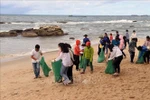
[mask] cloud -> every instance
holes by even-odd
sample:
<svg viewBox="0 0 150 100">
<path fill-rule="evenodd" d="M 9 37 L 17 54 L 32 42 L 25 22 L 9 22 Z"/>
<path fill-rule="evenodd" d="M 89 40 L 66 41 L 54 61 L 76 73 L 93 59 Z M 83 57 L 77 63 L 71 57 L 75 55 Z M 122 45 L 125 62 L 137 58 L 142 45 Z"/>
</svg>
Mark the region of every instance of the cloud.
<svg viewBox="0 0 150 100">
<path fill-rule="evenodd" d="M 150 14 L 150 12 L 147 9 L 149 8 L 148 3 L 150 6 L 150 0 L 141 0 L 133 1 L 135 0 L 130 1 L 122 0 L 1 0 L 1 13 L 4 14 L 31 14 L 56 15 L 93 15 L 97 15 L 104 14 L 102 15 L 115 14 L 113 15 L 118 14 L 118 15 L 125 14 L 130 14 L 135 12 L 136 13 L 142 14 L 142 12 L 137 11 L 136 9 L 142 9 L 144 14 Z M 137 8 L 136 8 L 137 6 L 141 6 Z M 147 7 L 147 8 L 146 10 L 145 7 Z"/>
</svg>

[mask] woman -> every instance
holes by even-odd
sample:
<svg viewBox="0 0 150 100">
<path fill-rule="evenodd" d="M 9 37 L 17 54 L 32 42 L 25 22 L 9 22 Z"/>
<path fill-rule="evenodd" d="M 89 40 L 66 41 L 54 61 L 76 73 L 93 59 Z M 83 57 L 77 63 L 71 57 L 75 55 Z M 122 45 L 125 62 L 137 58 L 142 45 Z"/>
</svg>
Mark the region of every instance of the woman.
<svg viewBox="0 0 150 100">
<path fill-rule="evenodd" d="M 73 70 L 72 72 L 73 68 L 73 63 L 72 66 L 68 68 L 67 74 L 69 79 L 70 81 L 71 79 L 71 83 L 69 84 L 73 84 Z M 65 44 L 69 50 L 69 51 L 71 58 L 72 62 L 76 61 L 74 59 L 74 55 L 72 50 L 72 46 L 71 48 L 70 44 L 65 43 Z"/>
<path fill-rule="evenodd" d="M 60 75 L 61 73 L 61 75 L 64 79 L 63 83 L 65 84 L 63 85 L 66 85 L 70 83 L 71 83 L 71 82 L 68 77 L 67 72 L 68 72 L 68 68 L 72 66 L 73 65 L 69 51 L 67 46 L 63 43 L 59 43 L 58 46 L 60 50 L 60 54 L 59 55 L 55 60 L 56 61 L 62 60 L 62 65 Z M 61 81 L 62 80 L 58 81 L 61 82 Z"/>
<path fill-rule="evenodd" d="M 124 50 L 125 46 L 123 36 L 121 35 L 118 37 L 120 38 L 120 42 L 119 47 L 122 52 L 122 53 L 126 59 L 126 55 L 123 50 Z"/>
<path fill-rule="evenodd" d="M 108 60 L 113 60 L 113 65 L 115 73 L 114 74 L 115 76 L 119 75 L 120 71 L 120 64 L 123 58 L 122 52 L 121 51 L 117 45 L 116 44 L 112 44 L 109 46 L 110 52 L 111 50 L 110 56 Z"/>
</svg>

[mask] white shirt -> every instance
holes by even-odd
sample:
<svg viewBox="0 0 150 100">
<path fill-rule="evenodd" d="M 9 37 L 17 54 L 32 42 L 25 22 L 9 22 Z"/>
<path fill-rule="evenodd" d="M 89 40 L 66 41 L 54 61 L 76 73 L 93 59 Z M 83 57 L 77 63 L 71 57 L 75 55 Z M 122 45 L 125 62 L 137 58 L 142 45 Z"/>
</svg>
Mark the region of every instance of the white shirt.
<svg viewBox="0 0 150 100">
<path fill-rule="evenodd" d="M 36 60 L 32 59 L 32 63 L 36 63 L 40 61 L 41 59 L 41 52 L 40 49 L 37 53 L 37 50 L 36 52 L 34 48 L 31 53 L 31 57 L 32 56 L 38 60 Z"/>
<path fill-rule="evenodd" d="M 136 33 L 132 33 L 131 38 L 137 38 Z"/>
<path fill-rule="evenodd" d="M 63 53 L 61 52 L 59 56 L 55 59 L 57 61 L 62 60 L 62 64 L 66 67 L 69 67 L 73 65 L 73 63 L 71 59 L 70 53 Z"/>
<path fill-rule="evenodd" d="M 113 51 L 112 51 L 108 60 L 111 60 L 115 58 L 116 57 L 122 56 L 122 52 L 119 48 L 118 46 L 114 46 L 113 49 Z"/>
</svg>

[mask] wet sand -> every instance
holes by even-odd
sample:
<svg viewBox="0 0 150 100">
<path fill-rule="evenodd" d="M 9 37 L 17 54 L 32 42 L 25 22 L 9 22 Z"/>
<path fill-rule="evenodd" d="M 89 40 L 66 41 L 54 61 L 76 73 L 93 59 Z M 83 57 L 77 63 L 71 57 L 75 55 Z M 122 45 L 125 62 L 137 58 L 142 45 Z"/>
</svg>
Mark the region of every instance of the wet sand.
<svg viewBox="0 0 150 100">
<path fill-rule="evenodd" d="M 1 63 L 0 74 L 0 81 L 1 89 L 0 87 L 1 100 L 150 100 L 150 63 L 149 65 L 141 64 L 131 64 L 129 61 L 129 56 L 128 49 L 124 50 L 127 56 L 127 58 L 123 59 L 122 63 L 121 64 L 121 73 L 119 77 L 114 77 L 111 75 L 105 74 L 106 62 L 101 63 L 97 63 L 97 46 L 93 46 L 95 50 L 93 65 L 94 65 L 94 70 L 93 74 L 90 73 L 90 69 L 88 66 L 85 74 L 81 76 L 80 72 L 76 71 L 74 66 L 73 74 L 74 72 L 74 84 L 66 86 L 62 84 L 56 83 L 54 81 L 54 76 L 52 71 L 50 72 L 50 76 L 45 78 L 42 72 L 41 73 L 42 78 L 38 79 L 33 79 L 34 77 L 31 61 L 30 56 L 26 56 L 19 59 Z M 56 52 L 51 52 L 49 53 L 45 53 L 44 56 L 47 63 L 51 68 L 51 60 L 52 60 L 57 57 L 58 53 Z M 139 45 L 143 44 L 144 40 L 139 40 L 138 45 Z M 138 60 L 137 59 L 138 51 L 136 51 L 136 56 L 134 61 Z"/>
</svg>

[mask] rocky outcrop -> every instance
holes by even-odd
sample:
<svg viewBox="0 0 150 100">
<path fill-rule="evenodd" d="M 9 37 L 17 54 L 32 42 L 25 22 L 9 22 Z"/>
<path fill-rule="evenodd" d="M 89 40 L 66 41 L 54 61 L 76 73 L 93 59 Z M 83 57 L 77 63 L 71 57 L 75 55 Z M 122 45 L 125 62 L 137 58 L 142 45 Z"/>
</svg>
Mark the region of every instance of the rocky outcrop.
<svg viewBox="0 0 150 100">
<path fill-rule="evenodd" d="M 9 36 L 16 36 L 21 34 L 23 37 L 30 37 L 45 36 L 58 36 L 67 35 L 69 34 L 65 34 L 62 29 L 58 26 L 43 26 L 45 27 L 41 27 L 38 29 L 34 29 L 32 28 L 24 30 L 11 30 L 8 32 L 0 32 L 0 37 Z"/>
<path fill-rule="evenodd" d="M 64 35 L 64 33 L 62 29 L 60 27 L 56 26 L 46 26 L 44 27 L 40 27 L 40 28 L 35 30 L 35 31 L 38 35 L 39 36 L 59 36 Z"/>
<path fill-rule="evenodd" d="M 0 37 L 12 37 L 17 36 L 17 33 L 13 32 L 0 32 Z"/>
<path fill-rule="evenodd" d="M 22 34 L 23 37 L 37 37 L 39 35 L 35 34 L 37 33 L 33 31 L 35 30 L 31 31 L 23 31 Z"/>
</svg>

